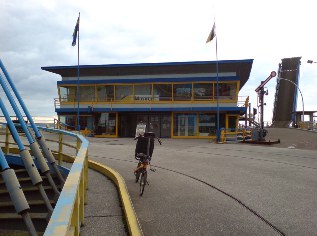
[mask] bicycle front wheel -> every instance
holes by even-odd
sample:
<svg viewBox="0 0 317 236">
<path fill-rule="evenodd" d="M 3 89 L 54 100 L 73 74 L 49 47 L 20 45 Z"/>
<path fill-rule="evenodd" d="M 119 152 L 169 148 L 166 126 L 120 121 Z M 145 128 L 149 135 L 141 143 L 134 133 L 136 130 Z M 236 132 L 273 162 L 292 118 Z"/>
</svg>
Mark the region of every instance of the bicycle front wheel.
<svg viewBox="0 0 317 236">
<path fill-rule="evenodd" d="M 147 173 L 146 171 L 142 173 L 141 172 L 140 181 L 140 196 L 142 196 L 144 192 L 144 190 L 147 180 Z"/>
</svg>

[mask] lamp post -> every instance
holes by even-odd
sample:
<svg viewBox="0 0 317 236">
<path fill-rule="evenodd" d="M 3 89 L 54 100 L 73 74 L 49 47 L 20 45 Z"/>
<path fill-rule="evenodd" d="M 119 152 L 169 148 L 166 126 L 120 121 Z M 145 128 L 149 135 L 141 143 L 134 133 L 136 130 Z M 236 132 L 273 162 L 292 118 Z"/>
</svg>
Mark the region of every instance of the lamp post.
<svg viewBox="0 0 317 236">
<path fill-rule="evenodd" d="M 299 91 L 301 95 L 302 100 L 302 104 L 303 108 L 302 115 L 303 116 L 302 120 L 304 123 L 304 102 L 303 95 L 297 84 L 292 81 L 285 78 L 279 78 L 278 76 L 277 80 L 285 80 L 291 83 L 296 86 L 296 87 Z"/>
</svg>

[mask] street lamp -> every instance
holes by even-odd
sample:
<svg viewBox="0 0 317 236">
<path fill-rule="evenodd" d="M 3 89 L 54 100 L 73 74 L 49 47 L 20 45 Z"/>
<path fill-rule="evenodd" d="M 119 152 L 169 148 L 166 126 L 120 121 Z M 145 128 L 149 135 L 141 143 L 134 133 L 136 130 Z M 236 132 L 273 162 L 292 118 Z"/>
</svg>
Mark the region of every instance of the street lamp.
<svg viewBox="0 0 317 236">
<path fill-rule="evenodd" d="M 317 63 L 317 62 L 315 62 L 312 60 L 308 60 L 307 63 L 311 64 L 316 63 Z"/>
</svg>

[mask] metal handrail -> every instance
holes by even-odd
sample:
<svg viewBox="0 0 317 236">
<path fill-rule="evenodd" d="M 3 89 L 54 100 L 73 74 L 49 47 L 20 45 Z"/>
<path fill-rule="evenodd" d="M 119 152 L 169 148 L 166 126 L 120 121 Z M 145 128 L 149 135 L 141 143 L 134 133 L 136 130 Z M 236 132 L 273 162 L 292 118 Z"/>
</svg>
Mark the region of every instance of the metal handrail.
<svg viewBox="0 0 317 236">
<path fill-rule="evenodd" d="M 80 226 L 84 224 L 84 206 L 86 199 L 86 193 L 88 181 L 88 148 L 89 142 L 81 135 L 63 130 L 58 130 L 50 128 L 39 127 L 39 129 L 49 132 L 56 133 L 60 135 L 68 135 L 77 138 L 77 155 L 73 158 L 74 162 L 71 168 L 58 201 L 57 202 L 50 220 L 46 229 L 44 235 L 48 236 L 59 235 L 79 235 L 80 230 Z M 54 153 L 60 158 L 67 156 L 62 153 L 62 145 L 59 145 L 59 151 Z"/>
<path fill-rule="evenodd" d="M 87 200 L 87 195 L 86 191 L 88 186 L 88 148 L 89 142 L 81 135 L 67 131 L 54 129 L 53 128 L 37 127 L 41 130 L 50 133 L 54 133 L 58 135 L 58 140 L 46 140 L 46 141 L 58 143 L 58 150 L 53 151 L 53 154 L 60 164 L 64 162 L 71 162 L 75 163 L 71 167 L 68 175 L 53 212 L 47 227 L 44 233 L 45 236 L 62 235 L 79 235 L 80 230 L 80 226 L 84 224 L 84 205 Z M 10 142 L 11 137 L 10 132 L 5 132 L 6 137 L 4 142 L 4 153 L 7 155 L 16 153 L 16 143 L 12 149 L 12 142 Z M 74 146 L 63 142 L 65 136 L 70 136 L 76 138 L 76 142 Z M 76 150 L 76 155 L 70 155 L 63 152 L 63 146 L 70 147 Z"/>
<path fill-rule="evenodd" d="M 170 104 L 179 103 L 216 103 L 217 99 L 216 98 L 208 99 L 200 99 L 178 100 L 173 100 L 171 97 L 171 100 L 162 101 L 152 100 L 138 100 L 131 98 L 133 99 L 125 100 L 115 99 L 101 100 L 96 98 L 94 99 L 90 99 L 85 101 L 80 99 L 80 103 L 84 104 L 93 108 L 95 104 L 110 104 L 111 106 L 117 104 L 165 104 L 172 103 Z M 62 107 L 62 105 L 77 105 L 77 100 L 75 99 L 59 98 L 54 98 L 54 105 L 55 109 L 58 109 Z M 245 106 L 246 97 L 242 96 L 244 97 L 239 96 L 237 100 L 235 96 L 233 99 L 220 97 L 219 100 L 222 103 L 236 103 L 238 107 L 242 107 Z M 74 109 L 76 109 L 76 106 L 74 106 Z"/>
</svg>

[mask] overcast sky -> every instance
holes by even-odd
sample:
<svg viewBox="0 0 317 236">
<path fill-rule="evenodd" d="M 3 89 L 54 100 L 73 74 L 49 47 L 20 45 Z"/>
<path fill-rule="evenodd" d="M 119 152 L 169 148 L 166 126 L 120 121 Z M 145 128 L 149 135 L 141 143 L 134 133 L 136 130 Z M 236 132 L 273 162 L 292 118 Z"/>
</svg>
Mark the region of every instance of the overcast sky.
<svg viewBox="0 0 317 236">
<path fill-rule="evenodd" d="M 240 96 L 250 95 L 252 107 L 256 107 L 257 96 L 254 90 L 273 70 L 277 71 L 281 58 L 302 57 L 301 74 L 299 85 L 304 97 L 305 110 L 317 110 L 316 96 L 317 80 L 317 64 L 307 64 L 308 59 L 317 60 L 317 16 L 314 0 L 293 1 L 215 0 L 162 0 L 158 1 L 144 0 L 89 0 L 25 0 L 0 0 L 0 58 L 6 67 L 25 102 L 33 116 L 55 116 L 53 97 L 57 98 L 57 81 L 61 80 L 61 76 L 40 70 L 44 66 L 65 66 L 77 64 L 77 47 L 71 47 L 73 30 L 79 13 L 81 13 L 80 32 L 80 64 L 84 65 L 126 63 L 196 61 L 216 60 L 215 42 L 205 43 L 214 21 L 216 18 L 219 60 L 254 59 L 250 79 L 241 91 Z M 265 120 L 271 122 L 276 82 L 274 78 L 267 85 L 270 94 L 266 97 Z M 302 102 L 299 96 L 297 109 L 302 110 Z M 5 100 L 2 90 L 0 96 Z"/>
</svg>

